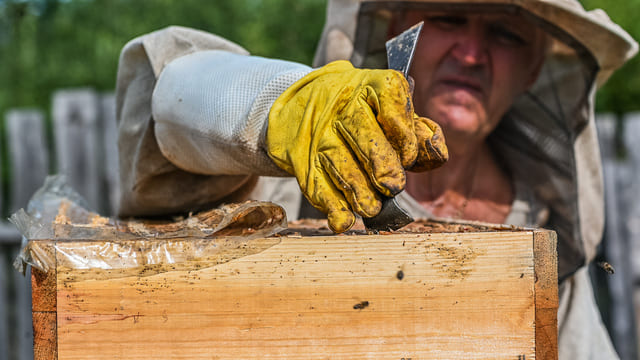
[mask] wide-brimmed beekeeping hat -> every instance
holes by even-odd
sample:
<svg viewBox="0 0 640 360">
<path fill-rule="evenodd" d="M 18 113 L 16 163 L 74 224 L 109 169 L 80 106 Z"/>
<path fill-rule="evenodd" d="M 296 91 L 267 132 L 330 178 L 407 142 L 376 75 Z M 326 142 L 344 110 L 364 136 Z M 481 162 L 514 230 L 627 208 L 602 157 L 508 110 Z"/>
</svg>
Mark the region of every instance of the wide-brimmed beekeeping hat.
<svg viewBox="0 0 640 360">
<path fill-rule="evenodd" d="M 638 46 L 635 40 L 624 30 L 610 19 L 602 9 L 586 11 L 577 0 L 442 0 L 438 1 L 424 0 L 403 1 L 383 0 L 329 0 L 327 19 L 313 64 L 317 66 L 338 59 L 351 59 L 356 65 L 379 52 L 384 52 L 384 42 L 378 37 L 385 37 L 384 24 L 397 12 L 411 10 L 440 11 L 444 10 L 489 11 L 498 11 L 522 14 L 544 29 L 563 44 L 554 46 L 554 51 L 561 52 L 565 50 L 563 45 L 589 52 L 598 67 L 598 82 L 602 83 L 618 68 L 637 53 Z"/>
</svg>

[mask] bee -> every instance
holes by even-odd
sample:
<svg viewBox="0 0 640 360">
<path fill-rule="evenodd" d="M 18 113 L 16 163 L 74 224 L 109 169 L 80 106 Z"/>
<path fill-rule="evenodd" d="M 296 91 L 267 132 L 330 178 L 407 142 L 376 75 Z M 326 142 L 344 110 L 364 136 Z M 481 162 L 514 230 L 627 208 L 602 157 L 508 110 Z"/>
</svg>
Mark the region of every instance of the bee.
<svg viewBox="0 0 640 360">
<path fill-rule="evenodd" d="M 610 275 L 615 273 L 615 269 L 614 268 L 612 265 L 605 261 L 600 261 L 602 262 L 597 262 L 597 265 Z"/>
<path fill-rule="evenodd" d="M 369 306 L 369 302 L 367 301 L 363 301 L 358 303 L 353 306 L 353 309 L 358 310 L 364 309 L 365 308 Z"/>
</svg>

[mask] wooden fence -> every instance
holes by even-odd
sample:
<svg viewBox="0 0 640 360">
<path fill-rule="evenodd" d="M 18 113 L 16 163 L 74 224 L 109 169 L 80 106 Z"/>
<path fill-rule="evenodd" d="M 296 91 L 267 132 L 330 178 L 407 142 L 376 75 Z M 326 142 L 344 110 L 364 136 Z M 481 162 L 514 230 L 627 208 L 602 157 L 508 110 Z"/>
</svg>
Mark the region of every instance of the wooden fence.
<svg viewBox="0 0 640 360">
<path fill-rule="evenodd" d="M 623 360 L 639 358 L 637 324 L 640 324 L 640 141 L 634 137 L 640 135 L 640 113 L 630 113 L 619 119 L 612 115 L 601 115 L 597 117 L 598 135 L 600 144 L 605 184 L 605 206 L 606 220 L 604 237 L 600 253 L 601 259 L 611 263 L 616 271 L 612 276 L 604 275 L 604 272 L 592 269 L 592 278 L 595 283 L 596 293 L 604 320 L 608 328 L 617 351 Z"/>
<path fill-rule="evenodd" d="M 7 111 L 4 117 L 5 134 L 2 158 L 6 163 L 0 169 L 11 175 L 0 178 L 9 180 L 2 184 L 5 196 L 0 196 L 0 207 L 3 219 L 26 205 L 33 192 L 40 187 L 48 173 L 65 173 L 73 187 L 85 198 L 93 209 L 105 215 L 113 214 L 117 208 L 118 178 L 116 139 L 115 106 L 113 95 L 98 93 L 90 89 L 72 89 L 55 92 L 52 101 L 52 131 L 47 130 L 42 111 L 25 109 Z M 616 347 L 623 360 L 637 360 L 636 321 L 633 298 L 637 301 L 635 308 L 640 310 L 640 201 L 640 160 L 640 142 L 634 138 L 640 133 L 640 113 L 631 113 L 618 120 L 613 115 L 600 115 L 597 121 L 604 165 L 607 224 L 601 253 L 603 258 L 614 266 L 616 273 L 610 276 L 594 268 L 592 273 L 597 286 L 596 294 Z M 24 277 L 10 267 L 20 247 L 21 236 L 8 221 L 0 221 L 0 360 L 20 360 L 33 359 L 31 317 L 31 302 L 29 277 Z"/>
</svg>

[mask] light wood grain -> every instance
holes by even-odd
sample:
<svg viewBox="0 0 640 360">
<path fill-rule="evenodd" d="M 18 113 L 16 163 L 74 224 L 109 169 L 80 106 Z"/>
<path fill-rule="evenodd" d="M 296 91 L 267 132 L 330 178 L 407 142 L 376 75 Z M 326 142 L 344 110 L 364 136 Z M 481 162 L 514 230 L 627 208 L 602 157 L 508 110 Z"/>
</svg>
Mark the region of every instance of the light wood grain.
<svg viewBox="0 0 640 360">
<path fill-rule="evenodd" d="M 64 256 L 58 253 L 57 284 L 57 349 L 60 359 L 238 358 L 247 359 L 256 358 L 444 359 L 554 359 L 536 351 L 536 324 L 539 320 L 549 327 L 556 319 L 537 319 L 534 268 L 544 274 L 534 259 L 534 234 L 530 231 L 477 233 L 350 236 L 284 237 L 262 252 L 221 262 L 195 262 L 190 269 L 155 268 L 151 275 L 144 276 L 144 268 L 136 275 L 129 271 L 109 270 L 92 271 L 63 267 Z M 551 300 L 546 308 L 554 308 Z"/>
<path fill-rule="evenodd" d="M 56 312 L 33 312 L 33 317 L 34 339 L 33 358 L 39 360 L 58 360 L 57 349 L 57 340 L 56 317 Z"/>
<path fill-rule="evenodd" d="M 45 272 L 32 267 L 31 275 L 32 299 L 32 312 L 56 312 L 57 288 L 57 272 L 55 268 Z M 55 259 L 54 242 L 47 242 L 42 248 L 50 250 L 49 252 L 52 259 Z"/>
<path fill-rule="evenodd" d="M 41 249 L 47 253 L 49 258 L 54 259 L 53 268 L 45 272 L 32 267 L 31 272 L 31 293 L 32 299 L 31 303 L 32 311 L 33 339 L 33 357 L 37 360 L 57 360 L 57 272 L 55 266 L 55 242 L 51 241 L 41 241 Z"/>
<path fill-rule="evenodd" d="M 557 283 L 558 275 L 557 250 L 557 240 L 556 233 L 551 231 L 534 231 L 534 251 L 535 255 L 534 262 L 535 281 L 536 325 L 536 359 L 555 360 L 558 358 L 558 349 L 557 336 L 558 332 L 557 321 L 558 295 L 558 287 Z"/>
</svg>

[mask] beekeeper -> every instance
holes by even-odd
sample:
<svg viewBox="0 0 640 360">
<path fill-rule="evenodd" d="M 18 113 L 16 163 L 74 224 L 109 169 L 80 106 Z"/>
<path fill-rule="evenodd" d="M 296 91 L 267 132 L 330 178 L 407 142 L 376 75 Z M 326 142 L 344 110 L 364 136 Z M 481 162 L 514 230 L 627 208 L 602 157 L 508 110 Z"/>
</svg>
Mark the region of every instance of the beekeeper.
<svg viewBox="0 0 640 360">
<path fill-rule="evenodd" d="M 121 54 L 117 83 L 117 110 L 122 188 L 120 216 L 144 216 L 182 213 L 249 198 L 266 199 L 283 204 L 290 219 L 309 216 L 316 208 L 327 215 L 330 227 L 337 233 L 351 228 L 357 216 L 371 217 L 380 210 L 381 194 L 396 197 L 416 217 L 437 216 L 552 228 L 558 233 L 560 300 L 558 316 L 560 359 L 617 359 L 597 310 L 586 266 L 593 258 L 604 227 L 601 168 L 593 115 L 595 89 L 638 50 L 636 42 L 601 11 L 586 12 L 576 0 L 374 1 L 329 1 L 327 21 L 312 68 L 296 63 L 250 56 L 245 49 L 218 36 L 191 29 L 172 27 L 136 38 L 127 44 Z M 406 79 L 393 70 L 361 70 L 386 68 L 384 41 L 423 19 L 425 23 L 410 73 L 415 83 L 413 99 Z"/>
</svg>

